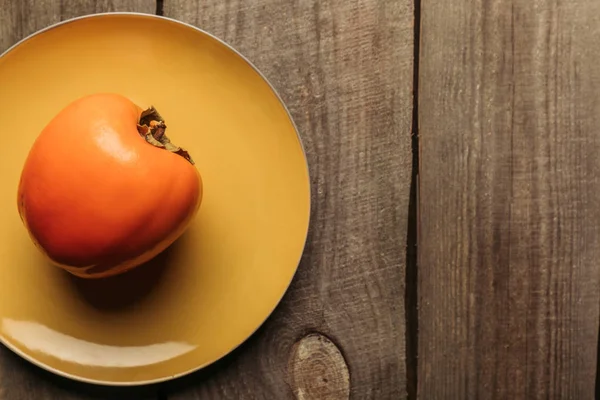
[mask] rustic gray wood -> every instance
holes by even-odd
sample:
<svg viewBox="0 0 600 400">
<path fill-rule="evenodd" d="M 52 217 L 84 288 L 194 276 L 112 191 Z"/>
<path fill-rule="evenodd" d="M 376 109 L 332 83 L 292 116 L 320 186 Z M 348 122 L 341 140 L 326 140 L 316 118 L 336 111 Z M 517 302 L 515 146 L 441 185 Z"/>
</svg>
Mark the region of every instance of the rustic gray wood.
<svg viewBox="0 0 600 400">
<path fill-rule="evenodd" d="M 596 0 L 563 1 L 545 0 L 484 1 L 474 0 L 422 1 L 419 113 L 420 128 L 419 337 L 419 399 L 594 399 L 599 320 L 600 286 L 600 198 L 600 3 Z"/>
<path fill-rule="evenodd" d="M 0 345 L 0 400 L 27 400 L 31 399 L 48 400 L 63 399 L 68 400 L 91 399 L 157 399 L 156 388 L 146 387 L 130 390 L 100 388 L 95 386 L 79 384 L 55 376 L 45 372 L 20 359 L 4 347 Z M 93 13 L 113 11 L 134 11 L 148 13 L 154 13 L 156 6 L 155 1 L 137 0 L 92 1 L 72 0 L 0 0 L 0 53 L 31 33 L 62 20 Z"/>
<path fill-rule="evenodd" d="M 263 72 L 279 91 L 297 123 L 308 154 L 314 192 L 312 226 L 305 255 L 291 288 L 280 307 L 261 330 L 232 357 L 206 372 L 192 376 L 169 389 L 169 399 L 293 399 L 300 386 L 292 371 L 307 371 L 303 365 L 287 368 L 295 343 L 311 332 L 317 332 L 329 338 L 344 357 L 326 357 L 328 363 L 344 362 L 348 364 L 351 395 L 354 399 L 404 399 L 406 390 L 404 312 L 403 306 L 407 215 L 411 172 L 411 137 L 413 42 L 413 4 L 411 0 L 382 1 L 308 0 L 299 1 L 277 0 L 248 1 L 234 0 L 164 0 L 164 15 L 191 23 L 224 39 L 243 53 Z M 322 392 L 310 389 L 309 393 L 337 393 L 333 399 L 344 399 L 344 389 Z M 321 349 L 315 345 L 306 360 L 312 360 Z M 312 380 L 303 375 L 302 385 Z"/>
</svg>

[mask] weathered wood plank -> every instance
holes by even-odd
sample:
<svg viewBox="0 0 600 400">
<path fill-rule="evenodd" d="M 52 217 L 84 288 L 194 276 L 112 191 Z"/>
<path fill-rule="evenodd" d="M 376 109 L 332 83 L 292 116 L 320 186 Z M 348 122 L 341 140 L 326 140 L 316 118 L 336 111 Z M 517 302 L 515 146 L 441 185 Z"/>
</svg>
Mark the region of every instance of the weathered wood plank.
<svg viewBox="0 0 600 400">
<path fill-rule="evenodd" d="M 477 0 L 423 1 L 419 101 L 420 141 L 419 388 L 420 399 L 590 399 L 594 397 L 600 293 L 599 243 L 600 139 L 600 2 L 593 0 L 566 1 L 544 0 L 485 1 Z"/>
<path fill-rule="evenodd" d="M 41 1 L 25 0 L 21 1 L 7 0 L 0 0 L 0 53 L 13 44 L 30 34 L 51 24 L 74 17 L 93 13 L 113 11 L 132 11 L 154 13 L 156 5 L 154 1 L 140 0 L 105 0 L 101 1 L 81 0 L 49 0 Z M 119 399 L 151 399 L 157 397 L 155 388 L 145 388 L 129 390 L 100 388 L 88 385 L 78 384 L 49 374 L 19 359 L 5 348 L 0 345 L 0 400 L 59 399 L 69 400 L 94 398 Z"/>
<path fill-rule="evenodd" d="M 280 307 L 260 332 L 229 360 L 203 374 L 196 374 L 171 390 L 170 399 L 208 398 L 279 399 L 301 398 L 298 392 L 327 394 L 333 399 L 348 398 L 344 384 L 344 362 L 348 364 L 351 396 L 357 399 L 405 399 L 404 273 L 407 217 L 411 169 L 410 137 L 412 101 L 413 35 L 413 6 L 411 0 L 383 1 L 306 0 L 293 2 L 285 0 L 264 0 L 260 2 L 207 0 L 199 1 L 165 0 L 164 14 L 191 23 L 226 40 L 254 62 L 280 92 L 298 125 L 308 153 L 314 190 L 312 227 L 305 256 L 291 288 Z M 321 346 L 309 346 L 307 357 L 296 357 L 294 344 L 311 332 L 320 332 L 341 350 L 341 358 L 330 347 L 323 355 Z M 320 368 L 314 368 L 314 379 L 306 375 L 307 366 L 297 364 L 319 359 L 332 369 L 333 382 L 320 382 Z"/>
</svg>

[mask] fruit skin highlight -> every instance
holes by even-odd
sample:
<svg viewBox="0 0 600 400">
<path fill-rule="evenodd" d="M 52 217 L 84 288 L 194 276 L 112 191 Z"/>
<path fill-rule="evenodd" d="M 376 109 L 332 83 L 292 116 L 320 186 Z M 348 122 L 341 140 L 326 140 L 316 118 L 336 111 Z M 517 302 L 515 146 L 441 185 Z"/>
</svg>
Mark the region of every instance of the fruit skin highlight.
<svg viewBox="0 0 600 400">
<path fill-rule="evenodd" d="M 105 93 L 86 96 L 71 103 L 57 114 L 42 131 L 31 148 L 24 165 L 18 189 L 18 212 L 33 241 L 52 263 L 81 278 L 99 278 L 120 274 L 150 260 L 164 250 L 183 234 L 196 214 L 202 201 L 203 187 L 200 174 L 186 151 L 172 144 L 164 133 L 166 125 L 154 107 L 144 111 L 127 98 L 117 94 Z"/>
</svg>

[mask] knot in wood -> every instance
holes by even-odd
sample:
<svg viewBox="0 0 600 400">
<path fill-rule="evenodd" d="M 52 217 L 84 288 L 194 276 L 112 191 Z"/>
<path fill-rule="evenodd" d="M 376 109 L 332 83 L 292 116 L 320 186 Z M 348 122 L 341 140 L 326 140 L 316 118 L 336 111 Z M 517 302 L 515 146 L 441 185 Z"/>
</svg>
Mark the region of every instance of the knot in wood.
<svg viewBox="0 0 600 400">
<path fill-rule="evenodd" d="M 344 400 L 349 399 L 350 387 L 349 370 L 346 362 L 340 351 L 333 342 L 323 335 L 317 333 L 313 333 L 306 336 L 294 344 L 288 363 L 288 371 L 291 388 L 297 400 Z"/>
</svg>

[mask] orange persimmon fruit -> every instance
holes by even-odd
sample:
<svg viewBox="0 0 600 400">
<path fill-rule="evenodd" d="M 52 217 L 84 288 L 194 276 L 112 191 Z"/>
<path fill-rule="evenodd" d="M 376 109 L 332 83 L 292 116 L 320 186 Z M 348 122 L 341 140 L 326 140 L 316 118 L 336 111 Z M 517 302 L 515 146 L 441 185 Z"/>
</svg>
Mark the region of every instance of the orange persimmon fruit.
<svg viewBox="0 0 600 400">
<path fill-rule="evenodd" d="M 18 212 L 33 242 L 52 263 L 81 278 L 99 278 L 120 274 L 150 260 L 168 247 L 184 233 L 200 207 L 203 191 L 201 176 L 188 153 L 170 142 L 165 134 L 166 124 L 158 112 L 152 107 L 144 111 L 126 97 L 110 93 L 100 93 L 79 98 L 60 111 L 41 132 L 30 149 L 23 167 L 18 189 Z"/>
</svg>

